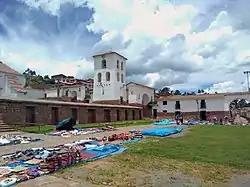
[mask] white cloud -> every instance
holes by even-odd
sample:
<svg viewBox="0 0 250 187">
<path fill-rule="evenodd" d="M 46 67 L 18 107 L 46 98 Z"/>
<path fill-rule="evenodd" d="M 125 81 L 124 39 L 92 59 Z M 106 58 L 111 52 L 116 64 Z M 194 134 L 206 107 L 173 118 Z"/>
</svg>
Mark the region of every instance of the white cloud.
<svg viewBox="0 0 250 187">
<path fill-rule="evenodd" d="M 92 67 L 87 59 L 92 55 L 80 55 L 82 51 L 95 52 L 110 49 L 117 50 L 129 58 L 128 67 L 130 79 L 140 80 L 149 85 L 170 86 L 176 89 L 198 89 L 205 84 L 217 82 L 209 90 L 209 92 L 220 91 L 241 91 L 245 88 L 241 83 L 245 78 L 242 72 L 250 65 L 250 42 L 250 33 L 247 28 L 239 29 L 240 11 L 236 20 L 234 12 L 230 10 L 231 3 L 223 4 L 222 0 L 215 2 L 194 3 L 190 0 L 180 1 L 174 4 L 164 0 L 49 0 L 18 0 L 26 3 L 31 8 L 40 9 L 57 19 L 58 28 L 61 28 L 63 14 L 61 6 L 66 3 L 70 3 L 77 7 L 87 6 L 94 10 L 91 21 L 76 27 L 69 31 L 62 30 L 59 35 L 50 36 L 48 40 L 39 41 L 31 40 L 30 36 L 39 36 L 40 33 L 31 20 L 15 27 L 11 26 L 6 18 L 0 14 L 0 20 L 10 32 L 11 37 L 4 39 L 1 45 L 3 49 L 2 58 L 13 65 L 21 64 L 22 68 L 33 67 L 40 70 L 41 72 L 75 74 L 82 70 L 90 72 Z M 100 41 L 85 44 L 79 37 L 87 28 L 91 32 L 101 35 Z M 200 23 L 207 23 L 202 29 L 197 29 L 196 19 L 201 18 Z M 241 0 L 236 7 L 247 7 Z M 247 9 L 242 10 L 242 15 L 246 14 Z M 78 60 L 83 56 L 83 61 Z M 78 68 L 80 63 L 83 68 Z M 23 35 L 18 34 L 19 30 Z M 71 20 L 72 24 L 76 23 Z"/>
<path fill-rule="evenodd" d="M 240 91 L 247 91 L 247 85 L 243 82 L 227 81 L 228 82 L 223 82 L 215 84 L 211 87 L 207 89 L 203 90 L 206 92 L 211 93 L 219 92 L 218 93 L 220 92 L 222 93 L 231 92 L 235 92 L 235 90 Z"/>
</svg>

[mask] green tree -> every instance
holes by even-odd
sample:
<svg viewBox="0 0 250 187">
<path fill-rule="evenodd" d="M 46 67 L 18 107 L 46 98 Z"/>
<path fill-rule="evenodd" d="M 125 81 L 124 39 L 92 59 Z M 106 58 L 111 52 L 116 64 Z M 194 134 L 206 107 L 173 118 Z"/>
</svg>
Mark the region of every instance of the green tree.
<svg viewBox="0 0 250 187">
<path fill-rule="evenodd" d="M 175 90 L 174 95 L 181 95 L 181 92 L 179 90 Z"/>
</svg>

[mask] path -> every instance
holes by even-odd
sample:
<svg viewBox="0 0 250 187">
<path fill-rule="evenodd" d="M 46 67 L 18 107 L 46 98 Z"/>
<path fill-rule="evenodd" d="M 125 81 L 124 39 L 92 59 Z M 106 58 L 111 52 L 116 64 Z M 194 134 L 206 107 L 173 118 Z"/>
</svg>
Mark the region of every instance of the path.
<svg viewBox="0 0 250 187">
<path fill-rule="evenodd" d="M 146 125 L 142 126 L 134 126 L 117 128 L 119 129 L 116 131 L 112 131 L 93 134 L 86 135 L 74 136 L 68 138 L 57 136 L 51 136 L 39 134 L 34 134 L 21 132 L 9 133 L 7 134 L 15 134 L 32 137 L 41 138 L 45 140 L 41 142 L 36 142 L 28 144 L 11 145 L 9 146 L 0 147 L 0 153 L 2 154 L 6 154 L 21 150 L 26 149 L 37 147 L 44 147 L 55 146 L 61 144 L 69 143 L 75 141 L 81 140 L 90 137 L 101 137 L 110 135 L 114 133 L 117 133 L 126 132 L 130 130 L 141 130 L 153 128 L 162 128 L 162 126 L 149 125 Z M 93 185 L 87 184 L 80 184 L 75 182 L 60 178 L 50 175 L 46 176 L 44 176 L 31 180 L 18 184 L 17 187 L 27 187 L 25 186 L 34 187 L 94 187 Z M 166 127 L 172 127 L 177 125 L 170 125 Z M 176 137 L 181 135 L 175 135 L 172 137 Z M 188 127 L 183 125 L 184 129 Z M 184 130 L 183 134 L 186 132 Z"/>
<path fill-rule="evenodd" d="M 127 132 L 134 129 L 136 130 L 140 130 L 154 128 L 160 128 L 163 126 L 148 125 L 144 125 L 142 126 L 137 126 L 121 127 L 117 129 L 119 130 L 98 133 L 85 135 L 73 136 L 67 138 L 65 137 L 56 136 L 52 136 L 40 134 L 26 133 L 22 132 L 8 133 L 9 134 L 17 134 L 19 135 L 43 139 L 44 141 L 37 142 L 33 142 L 28 144 L 24 144 L 12 145 L 0 147 L 0 154 L 6 154 L 11 153 L 25 149 L 35 148 L 40 147 L 46 147 L 55 146 L 81 140 L 91 137 L 98 137 L 108 136 L 112 134 L 117 133 Z M 171 127 L 176 125 L 170 125 L 167 127 Z M 5 133 L 0 133 L 0 135 L 7 134 Z"/>
</svg>

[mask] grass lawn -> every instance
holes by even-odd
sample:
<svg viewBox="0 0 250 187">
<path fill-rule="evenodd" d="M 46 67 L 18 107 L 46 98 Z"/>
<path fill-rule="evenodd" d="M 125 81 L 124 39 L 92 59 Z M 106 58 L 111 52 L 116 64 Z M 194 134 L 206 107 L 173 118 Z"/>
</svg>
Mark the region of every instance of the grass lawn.
<svg viewBox="0 0 250 187">
<path fill-rule="evenodd" d="M 117 186 L 125 186 L 131 183 L 132 184 L 139 178 L 136 175 L 144 176 L 144 180 L 149 180 L 148 185 L 152 185 L 153 176 L 159 175 L 159 172 L 165 172 L 169 174 L 179 172 L 199 180 L 203 182 L 201 186 L 216 186 L 222 182 L 232 177 L 232 175 L 241 173 L 241 171 L 250 170 L 250 127 L 224 126 L 193 126 L 195 127 L 190 127 L 189 132 L 184 136 L 176 138 L 148 138 L 138 143 L 128 144 L 129 149 L 125 153 L 112 157 L 107 158 L 105 161 L 107 163 L 102 164 L 102 160 L 98 161 L 97 165 L 88 175 L 86 179 L 92 183 L 100 184 L 104 181 L 109 182 Z M 88 166 L 79 166 L 83 168 Z M 159 178 L 158 180 L 163 180 Z"/>
<path fill-rule="evenodd" d="M 22 127 L 20 130 L 25 132 L 34 133 L 42 134 L 51 132 L 55 130 L 55 126 L 51 125 L 44 125 L 42 126 L 38 126 Z M 135 121 L 126 121 L 112 122 L 109 124 L 115 127 L 135 126 L 142 125 L 147 125 L 152 123 L 152 121 L 148 120 L 139 120 Z M 94 124 L 79 124 L 74 127 L 84 129 L 89 128 L 94 128 L 103 127 L 105 123 L 96 123 Z"/>
</svg>

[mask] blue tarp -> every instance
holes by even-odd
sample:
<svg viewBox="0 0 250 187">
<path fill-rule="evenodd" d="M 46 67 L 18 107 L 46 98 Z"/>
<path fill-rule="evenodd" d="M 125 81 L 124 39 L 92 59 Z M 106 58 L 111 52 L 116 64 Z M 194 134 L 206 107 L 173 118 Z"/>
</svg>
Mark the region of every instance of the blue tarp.
<svg viewBox="0 0 250 187">
<path fill-rule="evenodd" d="M 126 148 L 121 147 L 118 145 L 106 145 L 104 146 L 92 148 L 90 148 L 84 151 L 84 152 L 92 154 L 94 154 L 97 156 L 92 157 L 91 160 L 94 160 L 106 157 L 112 154 L 112 155 L 120 153 L 126 150 Z"/>
<path fill-rule="evenodd" d="M 124 144 L 137 142 L 143 139 L 141 138 L 133 138 L 135 139 L 127 140 L 125 141 L 120 144 L 120 145 L 124 145 Z"/>
<path fill-rule="evenodd" d="M 162 137 L 167 136 L 174 134 L 179 133 L 184 129 L 181 128 L 155 128 L 151 129 L 143 130 L 142 133 L 143 135 L 154 136 L 158 136 Z"/>
<path fill-rule="evenodd" d="M 166 119 L 152 123 L 155 125 L 166 125 L 175 124 L 175 121 L 173 120 L 167 119 Z"/>
</svg>

